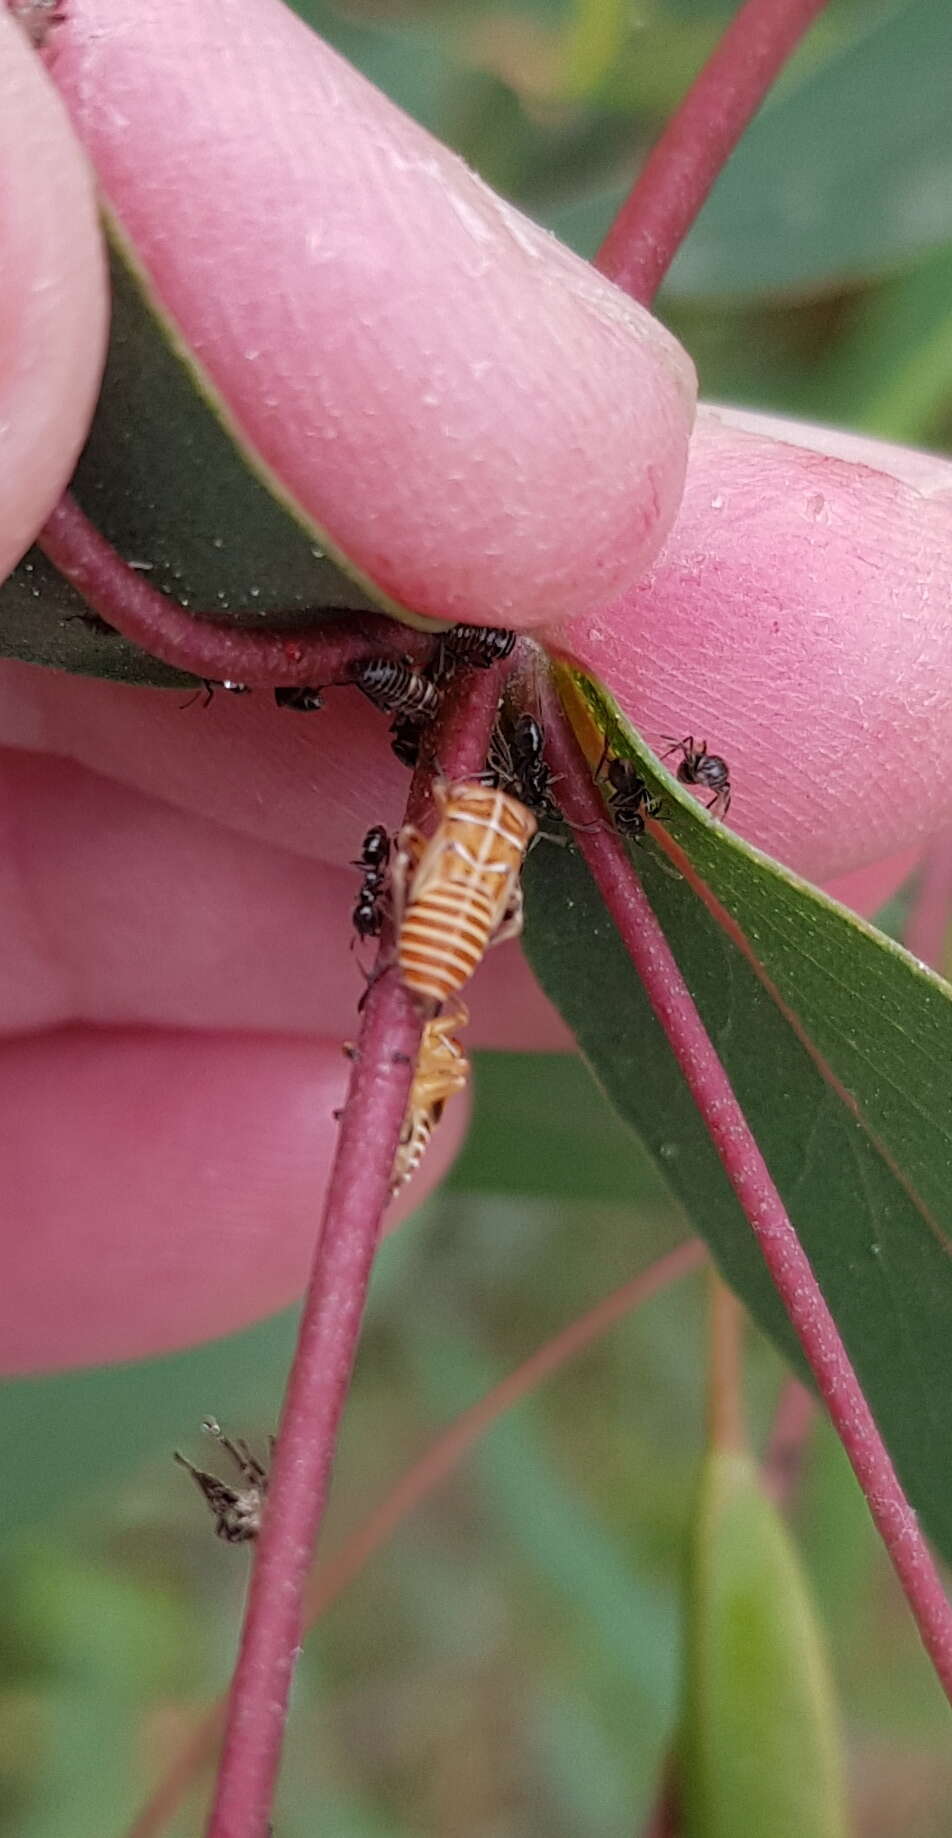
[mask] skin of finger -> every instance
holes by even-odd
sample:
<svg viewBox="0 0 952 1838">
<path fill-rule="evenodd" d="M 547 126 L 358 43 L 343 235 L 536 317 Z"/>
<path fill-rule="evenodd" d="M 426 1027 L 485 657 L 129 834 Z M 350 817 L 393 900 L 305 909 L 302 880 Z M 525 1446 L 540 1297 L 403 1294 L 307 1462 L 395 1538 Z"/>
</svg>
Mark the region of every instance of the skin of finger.
<svg viewBox="0 0 952 1838">
<path fill-rule="evenodd" d="M 0 6 L 0 347 L 0 573 L 1 580 L 28 547 L 68 481 L 92 413 L 103 363 L 108 313 L 104 267 L 91 172 L 71 130 L 64 109 L 35 53 L 5 8 Z"/>
<path fill-rule="evenodd" d="M 0 743 L 75 760 L 109 778 L 253 839 L 339 867 L 354 859 L 368 825 L 379 822 L 392 829 L 402 821 L 409 779 L 390 752 L 386 722 L 352 690 L 332 691 L 318 717 L 299 717 L 275 709 L 267 695 L 233 698 L 221 693 L 207 709 L 196 702 L 184 708 L 181 693 L 134 689 L 8 662 L 0 664 Z M 712 749 L 721 744 L 730 755 L 736 794 L 730 822 L 742 829 L 750 775 L 743 770 L 746 730 L 730 748 L 712 723 L 708 736 Z M 795 864 L 811 879 L 813 858 L 829 854 L 824 826 L 828 815 L 839 821 L 838 805 L 820 800 L 807 858 Z M 864 913 L 873 912 L 902 877 L 902 868 L 881 899 L 878 884 L 854 897 L 848 881 L 843 902 Z M 881 831 L 867 822 L 865 803 L 856 818 L 874 851 Z M 789 825 L 789 786 L 784 775 L 778 824 Z M 811 786 L 810 761 L 797 757 L 795 778 Z M 836 898 L 840 897 L 835 875 L 826 877 Z M 685 709 L 670 702 L 669 717 Z M 849 833 L 850 853 L 855 853 L 856 837 Z M 770 838 L 757 837 L 773 854 Z M 708 696 L 716 679 L 707 674 Z"/>
<path fill-rule="evenodd" d="M 692 734 L 729 761 L 733 791 L 732 827 L 807 877 L 820 882 L 911 846 L 939 827 L 952 810 L 952 618 L 952 464 L 845 437 L 846 459 L 834 457 L 835 433 L 824 429 L 820 446 L 806 445 L 812 430 L 790 424 L 782 441 L 775 421 L 762 433 L 752 416 L 705 409 L 695 429 L 682 510 L 663 552 L 649 574 L 623 598 L 548 635 L 572 658 L 604 679 L 651 745 Z"/>
<path fill-rule="evenodd" d="M 321 41 L 280 0 L 222 0 L 212 9 L 183 0 L 142 0 L 132 20 L 116 0 L 73 0 L 58 39 L 55 76 L 110 206 L 158 298 L 236 428 L 332 546 L 391 602 L 437 618 L 529 626 L 609 597 L 639 573 L 656 552 L 678 506 L 694 406 L 694 368 L 680 346 L 649 314 L 497 196 Z"/>
<path fill-rule="evenodd" d="M 331 1112 L 344 1096 L 346 1069 L 338 1043 L 138 1031 L 73 1030 L 0 1043 L 0 1181 L 4 1195 L 4 1281 L 0 1294 L 0 1344 L 3 1369 L 11 1374 L 146 1356 L 236 1330 L 299 1296 L 312 1256 L 336 1128 Z M 465 1129 L 467 1105 L 464 1096 L 449 1105 L 418 1177 L 392 1209 L 388 1223 L 395 1225 L 444 1173 Z"/>
<path fill-rule="evenodd" d="M 357 1034 L 357 1006 L 376 952 L 373 940 L 358 948 L 351 917 L 361 872 L 309 860 L 139 794 L 60 758 L 0 750 L 0 900 L 4 945 L 0 958 L 0 1035 L 77 1025 L 247 1030 L 343 1039 Z M 470 994 L 469 1046 L 531 1046 L 537 1050 L 570 1045 L 569 1032 L 537 988 L 514 944 L 492 952 Z M 355 856 L 363 828 L 358 825 L 350 843 Z"/>
<path fill-rule="evenodd" d="M 344 1040 L 358 1030 L 357 1005 L 376 951 L 373 942 L 358 946 L 351 917 L 361 872 L 308 860 L 140 794 L 62 759 L 0 750 L 0 906 L 4 943 L 0 961 L 0 1034 L 13 1035 L 72 1025 L 245 1030 Z M 516 943 L 491 951 L 466 995 L 471 1014 L 468 1046 L 543 1051 L 571 1048 L 572 1037 L 529 973 Z M 909 852 L 845 878 L 829 891 L 856 910 L 873 913 L 913 869 Z"/>
</svg>

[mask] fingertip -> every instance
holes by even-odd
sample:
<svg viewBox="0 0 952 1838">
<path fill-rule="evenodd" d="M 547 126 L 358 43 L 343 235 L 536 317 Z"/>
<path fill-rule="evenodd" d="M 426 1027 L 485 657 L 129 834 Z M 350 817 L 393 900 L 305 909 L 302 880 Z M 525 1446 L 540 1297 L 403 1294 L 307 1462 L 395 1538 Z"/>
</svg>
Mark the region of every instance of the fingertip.
<svg viewBox="0 0 952 1838">
<path fill-rule="evenodd" d="M 113 0 L 75 0 L 56 74 L 113 212 L 200 378 L 254 458 L 310 523 L 315 536 L 391 606 L 448 620 L 530 626 L 609 596 L 646 567 L 678 507 L 694 402 L 694 367 L 676 340 L 648 313 L 501 199 L 275 0 L 221 0 L 212 11 L 185 0 L 141 0 L 133 33 L 116 16 Z"/>
<path fill-rule="evenodd" d="M 557 647 L 604 681 L 652 746 L 666 733 L 699 733 L 730 765 L 733 793 L 730 827 L 809 878 L 822 882 L 908 847 L 934 830 L 952 809 L 952 756 L 947 743 L 952 706 L 952 464 L 855 437 L 705 408 L 694 431 L 683 504 L 668 541 L 649 574 L 618 600 L 551 633 Z"/>
<path fill-rule="evenodd" d="M 4 1282 L 0 1296 L 0 1343 L 4 1370 L 20 1373 L 146 1357 L 234 1331 L 294 1301 L 304 1289 L 320 1225 L 322 1204 L 337 1132 L 333 1114 L 345 1096 L 346 1064 L 337 1041 L 108 1029 L 66 1030 L 0 1044 L 0 1181 L 8 1200 L 4 1215 Z M 467 1105 L 451 1104 L 418 1174 L 388 1212 L 387 1228 L 399 1224 L 447 1169 L 466 1129 Z"/>
</svg>

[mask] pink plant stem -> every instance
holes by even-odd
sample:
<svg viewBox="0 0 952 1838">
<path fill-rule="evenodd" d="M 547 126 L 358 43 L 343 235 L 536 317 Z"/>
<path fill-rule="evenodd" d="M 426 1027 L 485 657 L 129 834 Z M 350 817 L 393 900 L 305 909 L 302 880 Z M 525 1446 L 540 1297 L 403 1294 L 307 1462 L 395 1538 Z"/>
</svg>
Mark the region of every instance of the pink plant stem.
<svg viewBox="0 0 952 1838">
<path fill-rule="evenodd" d="M 827 0 L 746 0 L 662 133 L 599 250 L 595 265 L 633 298 L 647 305 L 653 298 L 685 236 L 725 164 L 799 40 L 825 5 Z"/>
<path fill-rule="evenodd" d="M 316 1537 L 325 1508 L 338 1429 L 352 1369 L 370 1274 L 422 1028 L 422 1013 L 392 966 L 372 981 L 368 995 L 274 1457 L 267 1509 L 252 1575 L 238 1661 L 232 1683 L 222 1756 L 207 1838 L 264 1838 L 280 1760 L 291 1680 L 303 1630 L 303 1601 Z M 449 778 L 462 778 L 483 768 L 505 673 L 499 666 L 451 685 L 433 745 Z M 429 787 L 426 769 L 415 775 L 410 804 L 411 815 L 422 815 Z"/>
<path fill-rule="evenodd" d="M 278 1768 L 291 1678 L 301 1635 L 303 1594 L 327 1494 L 337 1431 L 349 1381 L 368 1282 L 419 1041 L 421 1019 L 411 997 L 391 970 L 371 987 L 324 1210 L 324 1215 L 276 1446 L 268 1504 L 253 1572 L 239 1656 L 233 1680 L 222 1760 L 208 1831 L 211 1838 L 264 1838 Z"/>
<path fill-rule="evenodd" d="M 205 679 L 238 681 L 251 687 L 312 685 L 317 687 L 347 680 L 348 667 L 380 646 L 419 658 L 427 655 L 433 644 L 430 637 L 381 615 L 341 610 L 341 616 L 309 629 L 306 624 L 283 630 L 237 628 L 196 615 L 158 591 L 140 572 L 130 567 L 88 519 L 70 495 L 64 495 L 37 540 L 44 554 L 94 611 L 121 634 L 167 664 Z"/>
<path fill-rule="evenodd" d="M 952 911 L 952 828 L 946 828 L 931 839 L 920 866 L 918 882 L 904 934 L 906 948 L 923 962 L 942 973 L 943 965 L 946 961 Z"/>
<path fill-rule="evenodd" d="M 605 809 L 584 756 L 551 683 L 542 692 L 550 765 L 560 779 L 559 797 L 567 818 L 578 827 L 579 845 L 669 1043 L 731 1185 L 749 1223 L 874 1519 L 942 1686 L 952 1703 L 952 1612 L 933 1561 L 803 1248 L 657 919 L 620 838 L 605 821 Z"/>
<path fill-rule="evenodd" d="M 304 1629 L 308 1632 L 361 1574 L 377 1552 L 385 1546 L 399 1527 L 442 1483 L 492 1425 L 645 1302 L 704 1265 L 707 1249 L 693 1238 L 665 1254 L 609 1294 L 535 1350 L 521 1364 L 450 1423 L 397 1481 L 335 1554 L 312 1573 L 304 1605 Z M 221 1730 L 223 1705 L 215 1704 L 190 1732 L 184 1749 L 125 1833 L 123 1838 L 154 1838 L 172 1816 L 199 1769 L 209 1760 Z"/>
</svg>

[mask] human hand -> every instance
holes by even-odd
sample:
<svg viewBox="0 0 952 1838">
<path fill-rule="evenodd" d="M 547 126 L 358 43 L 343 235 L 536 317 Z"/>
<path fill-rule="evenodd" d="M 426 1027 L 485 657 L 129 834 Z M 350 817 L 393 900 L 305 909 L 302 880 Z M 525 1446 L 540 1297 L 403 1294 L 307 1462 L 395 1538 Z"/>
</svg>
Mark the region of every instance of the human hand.
<svg viewBox="0 0 952 1838">
<path fill-rule="evenodd" d="M 132 34 L 101 0 L 76 7 L 56 54 L 56 76 L 140 251 L 154 248 L 153 277 L 193 320 L 243 414 L 267 397 L 288 475 L 314 446 L 299 438 L 311 402 L 302 380 L 300 240 L 330 153 L 376 147 L 384 130 L 402 173 L 399 207 L 383 188 L 374 243 L 390 289 L 385 327 L 358 311 L 362 262 L 334 264 L 352 291 L 320 326 L 303 321 L 334 400 L 317 405 L 355 429 L 344 458 L 293 480 L 363 563 L 385 554 L 387 590 L 436 608 L 469 591 L 570 649 L 604 677 L 649 736 L 699 725 L 731 760 L 737 824 L 809 874 L 873 863 L 947 814 L 951 773 L 942 752 L 951 543 L 941 461 L 919 491 L 708 419 L 695 442 L 683 512 L 661 558 L 640 584 L 675 512 L 690 417 L 688 374 L 667 337 L 601 283 L 576 284 L 581 267 L 506 212 L 503 253 L 474 266 L 473 208 L 495 213 L 452 161 L 336 61 L 272 0 L 231 1 L 210 20 L 182 4 L 142 9 Z M 301 1288 L 313 1240 L 360 977 L 348 944 L 356 878 L 348 866 L 370 821 L 398 822 L 406 784 L 377 718 L 348 690 L 312 720 L 285 716 L 256 696 L 182 710 L 179 696 L 77 680 L 8 663 L 0 672 L 0 724 L 6 797 L 3 1168 L 10 1240 L 2 1336 L 11 1368 L 135 1355 L 226 1330 L 284 1303 Z M 54 255 L 77 251 L 59 294 L 58 345 L 39 344 L 27 287 L 15 332 L 49 420 L 29 402 L 15 416 L 36 488 L 7 530 L 8 562 L 29 542 L 69 474 L 98 371 L 103 288 L 82 168 L 41 69 L 29 59 L 29 94 L 43 86 L 45 134 L 63 154 L 47 188 Z M 473 999 L 473 1044 L 546 1047 L 566 1038 L 511 947 L 489 960 Z M 406 436 L 419 388 L 421 298 L 429 303 L 425 359 L 442 383 L 446 437 L 457 456 L 458 490 L 439 492 L 447 459 Z M 281 207 L 268 215 L 267 289 L 248 225 L 263 221 L 252 183 L 276 146 L 283 177 Z M 214 97 L 243 130 L 216 166 L 190 156 L 189 134 L 214 136 Z M 284 133 L 295 95 L 306 114 L 321 82 L 336 98 L 319 142 Z M 270 374 L 240 363 L 241 351 L 263 290 Z M 424 1166 L 424 1186 L 439 1177 L 465 1120 L 452 1106 Z M 437 256 L 428 295 L 392 243 L 398 225 L 403 249 Z M 867 789 L 896 765 L 916 791 L 908 802 Z M 610 603 L 592 586 L 598 542 L 610 552 Z M 399 455 L 366 487 L 384 424 Z M 208 286 L 208 272 L 231 247 L 227 300 Z M 35 214 L 37 177 L 3 158 Z M 103 140 L 122 99 L 124 128 L 114 145 Z M 261 90 L 259 72 L 277 61 L 282 80 Z M 617 402 L 639 401 L 636 435 Z M 366 166 L 360 208 L 375 204 Z"/>
</svg>

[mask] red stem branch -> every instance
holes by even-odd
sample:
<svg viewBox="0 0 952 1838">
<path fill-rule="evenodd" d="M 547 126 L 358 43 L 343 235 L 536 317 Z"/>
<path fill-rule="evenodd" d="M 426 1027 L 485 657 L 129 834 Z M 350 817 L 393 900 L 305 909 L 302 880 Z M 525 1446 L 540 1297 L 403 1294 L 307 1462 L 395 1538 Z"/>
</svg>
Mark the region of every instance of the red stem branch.
<svg viewBox="0 0 952 1838">
<path fill-rule="evenodd" d="M 291 1679 L 303 1629 L 303 1601 L 316 1537 L 325 1508 L 338 1429 L 352 1369 L 369 1280 L 422 1028 L 422 1013 L 392 966 L 376 978 L 369 990 L 276 1446 L 267 1507 L 252 1576 L 238 1660 L 232 1684 L 223 1750 L 207 1838 L 260 1838 L 266 1830 L 281 1754 Z M 444 771 L 452 778 L 466 777 L 484 766 L 504 673 L 500 668 L 462 679 L 450 690 L 434 743 Z M 428 795 L 429 773 L 419 771 L 411 791 L 411 814 L 420 816 Z"/>
<path fill-rule="evenodd" d="M 226 625 L 195 614 L 157 590 L 141 573 L 128 565 L 67 492 L 57 506 L 36 542 L 44 554 L 94 611 L 121 634 L 167 664 L 203 679 L 238 681 L 251 687 L 312 685 L 317 687 L 347 680 L 349 667 L 377 645 L 419 658 L 428 655 L 433 638 L 381 615 L 342 610 L 340 619 L 325 618 L 314 628 L 252 630 Z"/>
<path fill-rule="evenodd" d="M 605 820 L 605 808 L 588 765 L 551 683 L 542 692 L 550 764 L 560 779 L 560 801 L 569 820 L 578 827 L 578 843 L 671 1048 L 735 1194 L 750 1225 L 868 1505 L 945 1693 L 952 1703 L 952 1612 L 932 1557 L 899 1480 L 831 1314 L 778 1191 L 623 843 Z"/>
<path fill-rule="evenodd" d="M 799 40 L 825 5 L 827 0 L 746 0 L 662 133 L 598 252 L 595 265 L 640 303 L 650 303 L 688 231 L 725 164 Z"/>
<path fill-rule="evenodd" d="M 370 991 L 328 1191 L 314 1265 L 275 1450 L 267 1510 L 253 1570 L 239 1656 L 232 1683 L 224 1748 L 208 1831 L 210 1838 L 260 1838 L 265 1833 L 280 1759 L 291 1678 L 302 1629 L 302 1603 L 315 1539 L 327 1497 L 337 1431 L 352 1367 L 367 1287 L 421 1031 L 421 1019 L 410 996 L 391 970 Z"/>
<path fill-rule="evenodd" d="M 308 1632 L 356 1579 L 407 1518 L 435 1491 L 493 1424 L 574 1359 L 586 1351 L 621 1320 L 657 1294 L 702 1266 L 708 1253 L 699 1240 L 693 1238 L 665 1254 L 603 1298 L 528 1356 L 521 1364 L 451 1422 L 397 1480 L 335 1555 L 313 1572 L 305 1599 L 304 1628 Z M 155 1838 L 179 1806 L 198 1770 L 210 1759 L 221 1732 L 224 1704 L 218 1703 L 205 1713 L 189 1734 L 187 1744 L 125 1833 L 125 1838 Z"/>
</svg>

